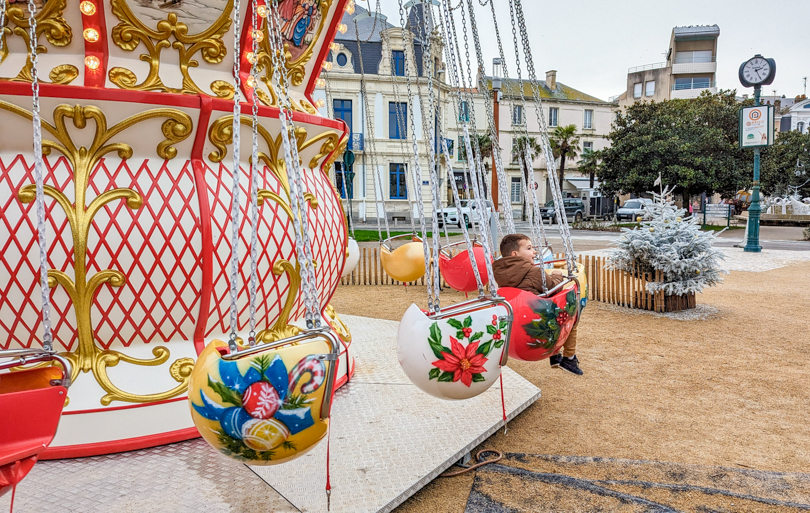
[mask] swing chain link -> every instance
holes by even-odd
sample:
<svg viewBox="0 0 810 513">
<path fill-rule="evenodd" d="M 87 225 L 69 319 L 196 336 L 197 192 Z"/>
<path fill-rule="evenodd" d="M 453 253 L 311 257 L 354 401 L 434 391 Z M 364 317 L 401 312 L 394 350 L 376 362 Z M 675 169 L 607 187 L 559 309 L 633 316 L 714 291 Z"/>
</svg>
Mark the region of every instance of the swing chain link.
<svg viewBox="0 0 810 513">
<path fill-rule="evenodd" d="M 251 66 L 250 73 L 253 83 L 251 90 L 252 118 L 251 117 L 252 138 L 250 199 L 251 213 L 250 269 L 249 304 L 249 315 L 250 329 L 248 341 L 251 347 L 255 345 L 256 323 L 256 307 L 258 276 L 257 272 L 258 252 L 258 120 L 258 71 L 257 67 L 258 39 L 253 36 L 251 50 L 254 57 L 250 62 Z M 257 0 L 251 0 L 252 22 L 252 30 L 261 30 L 257 7 Z"/>
<path fill-rule="evenodd" d="M 43 348 L 48 352 L 53 352 L 53 340 L 50 316 L 50 289 L 48 281 L 47 243 L 44 198 L 44 179 L 40 109 L 37 44 L 37 29 L 36 6 L 33 0 L 28 0 L 27 6 L 29 15 L 29 34 L 32 83 L 32 108 L 34 160 L 34 170 L 36 189 L 36 197 L 35 208 L 37 219 L 37 237 L 38 241 L 43 331 Z M 5 14 L 6 2 L 2 0 L 0 11 Z M 5 16 L 0 21 L 0 31 L 4 31 Z M 1 41 L 4 34 L 0 34 Z"/>
<path fill-rule="evenodd" d="M 240 0 L 234 0 L 233 12 L 234 26 L 234 63 L 233 67 L 234 85 L 232 132 L 233 143 L 231 225 L 230 297 L 230 323 L 229 346 L 230 352 L 236 352 L 238 348 L 237 340 L 238 320 L 238 306 L 237 302 L 238 292 L 239 256 L 240 207 L 240 114 L 241 81 L 240 76 L 240 37 L 241 31 Z"/>
</svg>

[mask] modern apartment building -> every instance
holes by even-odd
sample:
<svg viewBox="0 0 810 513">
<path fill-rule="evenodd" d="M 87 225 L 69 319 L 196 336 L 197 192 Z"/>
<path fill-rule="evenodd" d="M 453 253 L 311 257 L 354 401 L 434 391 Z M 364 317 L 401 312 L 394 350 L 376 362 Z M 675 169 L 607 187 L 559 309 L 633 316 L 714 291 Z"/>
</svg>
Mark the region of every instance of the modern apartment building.
<svg viewBox="0 0 810 513">
<path fill-rule="evenodd" d="M 665 61 L 633 67 L 627 71 L 627 88 L 625 92 L 613 98 L 622 108 L 639 101 L 661 101 L 669 99 L 689 99 L 698 97 L 705 90 L 716 92 L 717 46 L 720 30 L 718 25 L 673 27 Z"/>
</svg>

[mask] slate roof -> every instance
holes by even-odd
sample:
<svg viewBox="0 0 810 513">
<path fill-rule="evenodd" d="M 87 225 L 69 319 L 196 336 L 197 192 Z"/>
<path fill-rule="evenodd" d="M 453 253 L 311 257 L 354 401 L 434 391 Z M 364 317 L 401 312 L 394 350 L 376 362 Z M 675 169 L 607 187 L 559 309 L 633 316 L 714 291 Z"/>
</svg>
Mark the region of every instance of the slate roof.
<svg viewBox="0 0 810 513">
<path fill-rule="evenodd" d="M 608 104 L 608 102 L 582 92 L 557 81 L 555 90 L 553 91 L 549 88 L 544 80 L 538 80 L 540 87 L 540 97 L 544 99 L 552 99 L 578 101 L 583 101 Z M 532 86 L 531 81 L 527 80 L 518 81 L 517 79 L 502 79 L 501 91 L 504 96 L 513 97 L 511 96 L 519 97 L 520 93 L 520 82 L 522 82 L 523 94 L 528 99 L 533 98 Z M 492 80 L 490 76 L 484 79 L 487 90 L 492 90 Z"/>
</svg>

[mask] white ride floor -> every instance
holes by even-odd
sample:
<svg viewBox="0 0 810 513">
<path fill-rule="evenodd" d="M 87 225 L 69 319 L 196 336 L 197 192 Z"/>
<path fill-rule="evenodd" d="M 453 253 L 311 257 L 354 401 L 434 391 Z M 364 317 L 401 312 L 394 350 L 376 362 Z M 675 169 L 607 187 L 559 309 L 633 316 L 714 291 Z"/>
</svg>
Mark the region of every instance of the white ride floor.
<svg viewBox="0 0 810 513">
<path fill-rule="evenodd" d="M 350 352 L 355 357 L 356 371 L 352 381 L 337 392 L 332 414 L 331 455 L 331 512 L 360 512 L 391 511 L 503 426 L 500 389 L 497 384 L 480 396 L 466 401 L 443 401 L 423 393 L 408 381 L 396 359 L 397 322 L 353 316 L 342 316 L 354 336 Z M 295 461 L 276 466 L 248 467 L 217 454 L 199 439 L 172 445 L 116 455 L 38 463 L 18 488 L 14 511 L 19 513 L 47 511 L 55 507 L 63 511 L 195 511 L 287 511 L 326 512 L 326 441 Z M 507 417 L 512 419 L 540 397 L 539 389 L 506 367 L 503 376 Z M 10 493 L 0 499 L 0 511 L 8 510 Z"/>
</svg>

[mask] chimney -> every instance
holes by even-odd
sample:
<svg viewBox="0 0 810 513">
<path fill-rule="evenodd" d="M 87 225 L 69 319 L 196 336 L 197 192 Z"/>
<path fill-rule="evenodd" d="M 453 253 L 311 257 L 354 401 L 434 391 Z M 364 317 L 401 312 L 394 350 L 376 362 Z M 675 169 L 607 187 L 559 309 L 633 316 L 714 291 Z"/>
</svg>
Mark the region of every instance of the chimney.
<svg viewBox="0 0 810 513">
<path fill-rule="evenodd" d="M 555 70 L 551 70 L 546 72 L 546 84 L 549 89 L 553 91 L 556 90 L 556 77 L 557 71 Z"/>
</svg>

